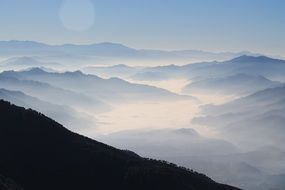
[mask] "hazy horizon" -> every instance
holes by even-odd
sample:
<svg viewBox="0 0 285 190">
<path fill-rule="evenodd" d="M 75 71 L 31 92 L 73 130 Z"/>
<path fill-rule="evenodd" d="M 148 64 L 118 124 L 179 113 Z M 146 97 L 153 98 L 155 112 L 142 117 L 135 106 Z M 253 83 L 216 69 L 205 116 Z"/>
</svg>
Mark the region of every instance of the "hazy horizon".
<svg viewBox="0 0 285 190">
<path fill-rule="evenodd" d="M 116 172 L 107 160 L 104 150 L 111 154 L 110 159 L 124 158 L 129 165 L 129 157 L 137 159 L 141 156 L 152 159 L 165 160 L 164 165 L 170 162 L 186 168 L 179 168 L 169 163 L 178 171 L 201 172 L 215 181 L 247 190 L 284 190 L 285 162 L 284 136 L 285 132 L 285 0 L 280 0 L 92 0 L 0 0 L 0 110 L 10 118 L 0 118 L 6 125 L 0 124 L 0 131 L 9 133 L 2 135 L 4 147 L 9 157 L 13 158 L 13 151 L 18 148 L 5 147 L 6 143 L 14 146 L 14 141 L 20 145 L 24 144 L 32 155 L 47 153 L 56 159 L 54 166 L 61 165 L 69 155 L 77 155 L 79 159 L 74 162 L 81 177 L 77 183 L 85 181 L 93 185 L 93 176 L 102 176 L 96 170 L 97 156 L 101 157 L 107 167 L 101 171 L 108 176 Z M 8 159 L 0 157 L 0 188 L 6 175 L 27 190 L 26 179 L 33 187 L 34 181 L 24 175 L 22 181 L 17 179 L 18 170 L 16 166 L 21 165 L 22 156 L 16 156 L 16 164 L 5 167 Z M 46 172 L 52 177 L 62 173 L 66 179 L 78 174 L 68 165 L 62 169 L 63 173 L 55 167 L 54 173 L 46 167 L 49 160 L 41 157 L 36 163 L 39 168 L 30 173 L 33 177 Z M 69 135 L 50 128 L 57 125 L 54 120 L 71 131 L 90 138 L 89 140 L 75 135 L 73 140 Z M 37 142 L 18 142 L 18 137 L 9 138 L 14 132 L 24 138 L 43 142 L 45 149 L 39 153 L 39 148 L 33 149 Z M 130 170 L 117 170 L 123 173 L 113 178 L 119 183 L 125 184 L 125 177 L 138 171 L 135 164 Z M 12 118 L 25 118 L 21 115 L 33 112 L 13 106 L 6 101 L 21 107 L 38 111 L 27 118 L 24 127 Z M 204 190 L 196 189 L 196 185 L 187 180 L 186 189 Z M 53 120 L 44 119 L 45 129 L 36 122 L 45 116 Z M 36 135 L 43 135 L 41 129 L 50 134 L 45 138 L 40 138 Z M 160 178 L 160 170 L 153 169 L 157 175 L 153 182 Z M 137 178 L 130 178 L 144 183 L 139 172 Z M 69 147 L 77 146 L 77 141 L 80 147 L 74 152 Z M 29 121 L 35 124 L 30 133 Z M 8 110 L 19 110 L 18 116 Z M 67 153 L 58 149 L 62 144 Z M 11 131 L 9 124 L 12 119 L 14 123 Z M 98 141 L 109 145 L 107 149 Z M 156 183 L 145 181 L 151 186 Z M 92 154 L 95 160 L 88 160 Z M 32 169 L 34 164 L 28 159 Z M 173 176 L 181 176 L 174 171 Z M 11 168 L 16 168 L 14 175 Z M 141 175 L 148 177 L 148 172 Z M 81 153 L 85 155 L 81 160 Z"/>
<path fill-rule="evenodd" d="M 134 48 L 149 49 L 171 50 L 178 49 L 194 49 L 213 52 L 236 52 L 245 50 L 262 54 L 279 55 L 285 57 L 284 52 L 285 46 L 283 34 L 285 32 L 284 21 L 284 1 L 278 0 L 269 2 L 265 0 L 241 1 L 232 1 L 218 0 L 214 1 L 182 0 L 178 2 L 170 0 L 164 1 L 160 0 L 154 1 L 125 0 L 118 2 L 114 0 L 105 1 L 85 0 L 79 2 L 75 0 L 54 0 L 43 2 L 38 2 L 35 0 L 31 0 L 23 2 L 15 0 L 2 0 L 0 8 L 0 16 L 5 19 L 0 19 L 0 25 L 2 29 L 0 36 L 0 40 L 9 40 L 13 39 L 38 41 L 50 44 L 63 44 L 67 43 L 84 44 L 103 42 L 107 41 L 121 43 Z"/>
</svg>

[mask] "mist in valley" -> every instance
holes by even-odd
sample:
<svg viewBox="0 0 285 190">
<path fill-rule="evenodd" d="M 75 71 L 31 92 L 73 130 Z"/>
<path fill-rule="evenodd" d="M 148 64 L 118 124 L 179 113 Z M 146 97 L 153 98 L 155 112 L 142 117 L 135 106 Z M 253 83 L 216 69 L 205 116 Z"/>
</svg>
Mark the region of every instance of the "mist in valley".
<svg viewBox="0 0 285 190">
<path fill-rule="evenodd" d="M 137 187 L 129 189 L 202 189 L 234 189 L 253 190 L 285 190 L 285 184 L 285 40 L 284 35 L 285 1 L 280 0 L 272 1 L 258 0 L 254 1 L 164 0 L 149 1 L 121 0 L 98 1 L 94 0 L 26 1 L 2 0 L 0 6 L 0 108 L 2 117 L 0 131 L 3 153 L 0 157 L 0 189 L 11 190 L 41 186 L 45 189 L 58 182 L 64 187 L 71 189 L 93 189 L 97 187 Z M 55 185 L 54 189 L 65 189 Z"/>
<path fill-rule="evenodd" d="M 170 161 L 206 174 L 218 182 L 230 184 L 248 190 L 266 190 L 271 188 L 282 189 L 285 184 L 279 180 L 285 173 L 285 165 L 284 134 L 285 108 L 284 85 L 285 61 L 262 56 L 243 55 L 239 57 L 223 61 L 207 60 L 195 64 L 150 66 L 134 64 L 126 65 L 127 60 L 120 58 L 124 64 L 119 64 L 115 58 L 112 63 L 103 66 L 91 61 L 94 58 L 83 59 L 80 64 L 69 63 L 68 59 L 63 55 L 60 59 L 56 59 L 58 55 L 51 60 L 48 55 L 37 54 L 32 57 L 13 56 L 1 57 L 0 90 L 0 98 L 24 107 L 35 109 L 63 124 L 71 130 L 121 149 L 127 149 L 135 152 L 142 156 Z M 263 64 L 262 68 L 257 64 Z"/>
</svg>

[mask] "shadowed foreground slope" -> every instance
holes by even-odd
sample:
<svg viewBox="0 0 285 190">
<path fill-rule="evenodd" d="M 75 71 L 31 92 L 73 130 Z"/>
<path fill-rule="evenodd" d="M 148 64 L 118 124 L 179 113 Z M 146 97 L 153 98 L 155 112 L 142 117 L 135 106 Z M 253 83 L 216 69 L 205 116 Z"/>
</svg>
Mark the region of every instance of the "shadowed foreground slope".
<svg viewBox="0 0 285 190">
<path fill-rule="evenodd" d="M 161 189 L 197 190 L 235 190 L 235 188 L 228 186 L 216 183 L 205 176 L 164 162 L 151 160 L 142 158 L 132 152 L 119 150 L 71 132 L 59 124 L 41 114 L 34 111 L 15 106 L 0 100 L 0 148 L 1 152 L 0 161 L 0 176 L 4 176 L 12 180 L 24 189 L 29 190 L 61 190 L 66 189 L 71 190 L 80 189 L 84 190 L 95 189 L 103 190 L 116 189 L 157 190 Z"/>
</svg>

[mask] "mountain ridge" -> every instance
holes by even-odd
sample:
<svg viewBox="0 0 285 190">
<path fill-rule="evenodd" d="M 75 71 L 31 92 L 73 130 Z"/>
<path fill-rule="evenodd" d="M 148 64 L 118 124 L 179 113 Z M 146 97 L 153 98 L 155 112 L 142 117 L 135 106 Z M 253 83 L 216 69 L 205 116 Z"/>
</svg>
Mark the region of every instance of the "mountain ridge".
<svg viewBox="0 0 285 190">
<path fill-rule="evenodd" d="M 258 91 L 268 89 L 266 88 L 271 88 L 275 87 L 282 86 L 282 84 L 283 83 L 270 80 L 263 76 L 258 75 L 256 76 L 240 73 L 237 74 L 225 77 L 210 78 L 192 82 L 188 84 L 183 88 L 183 92 L 188 94 L 195 93 L 211 93 L 233 95 L 241 95 L 239 96 L 249 95 Z"/>
<path fill-rule="evenodd" d="M 0 74 L 0 76 L 5 77 L 11 77 L 16 78 L 20 80 L 39 81 L 37 82 L 45 83 L 58 88 L 65 89 L 67 88 L 78 93 L 86 95 L 90 97 L 95 97 L 104 100 L 113 101 L 117 101 L 118 99 L 128 101 L 137 100 L 139 97 L 145 99 L 154 100 L 159 99 L 187 99 L 197 100 L 193 97 L 189 96 L 185 96 L 173 93 L 164 89 L 151 86 L 147 85 L 132 83 L 126 81 L 122 79 L 116 78 L 103 79 L 95 75 L 87 74 L 82 73 L 81 71 L 67 72 L 59 73 L 61 72 L 47 72 L 41 69 L 37 68 L 33 68 L 32 70 L 18 71 L 5 71 Z"/>
<path fill-rule="evenodd" d="M 14 180 L 25 189 L 33 190 L 40 189 L 44 190 L 53 189 L 85 189 L 85 190 L 97 188 L 102 189 L 135 189 L 144 190 L 148 189 L 152 190 L 156 189 L 205 190 L 238 190 L 236 188 L 216 183 L 204 175 L 164 162 L 146 159 L 128 151 L 122 151 L 91 139 L 74 133 L 66 129 L 61 125 L 46 117 L 42 114 L 13 105 L 6 101 L 0 100 L 0 112 L 1 116 L 0 137 L 0 147 L 3 154 L 0 158 L 0 170 L 2 174 Z"/>
<path fill-rule="evenodd" d="M 44 43 L 33 41 L 28 41 L 12 40 L 10 41 L 0 41 L 0 47 L 3 48 L 2 54 L 5 54 L 5 52 L 9 54 L 19 54 L 23 53 L 27 54 L 43 54 L 45 55 L 50 53 L 55 54 L 61 53 L 64 55 L 70 55 L 70 53 L 77 55 L 94 55 L 99 56 L 122 57 L 134 58 L 153 59 L 187 59 L 210 60 L 212 60 L 208 58 L 214 58 L 214 60 L 225 60 L 228 58 L 233 58 L 237 56 L 245 54 L 254 55 L 259 55 L 261 54 L 252 53 L 247 51 L 235 52 L 213 52 L 198 50 L 162 50 L 146 49 L 132 48 L 122 44 L 118 43 L 106 42 L 86 44 L 69 44 L 51 45 Z M 41 52 L 43 50 L 46 52 Z"/>
</svg>

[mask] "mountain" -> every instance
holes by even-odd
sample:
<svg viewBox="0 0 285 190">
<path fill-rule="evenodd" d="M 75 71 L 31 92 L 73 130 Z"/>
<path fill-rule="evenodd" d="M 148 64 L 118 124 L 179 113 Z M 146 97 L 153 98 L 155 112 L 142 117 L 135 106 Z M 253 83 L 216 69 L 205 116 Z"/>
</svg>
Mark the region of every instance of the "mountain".
<svg viewBox="0 0 285 190">
<path fill-rule="evenodd" d="M 260 190 L 277 189 L 279 190 L 284 189 L 284 180 L 280 180 L 284 177 L 285 165 L 285 160 L 283 159 L 285 155 L 284 149 L 280 149 L 275 147 L 269 146 L 271 147 L 263 147 L 252 151 L 244 152 L 239 152 L 227 154 L 219 154 L 208 156 L 201 156 L 193 154 L 194 155 L 182 156 L 176 155 L 163 158 L 168 161 L 173 162 L 185 167 L 191 167 L 196 171 L 204 173 L 212 178 L 217 181 L 239 187 L 246 190 Z"/>
<path fill-rule="evenodd" d="M 22 188 L 17 185 L 14 181 L 8 178 L 7 178 L 0 174 L 0 189 L 3 190 L 22 190 Z"/>
<path fill-rule="evenodd" d="M 13 57 L 1 62 L 0 63 L 0 68 L 7 70 L 14 70 L 25 69 L 33 67 L 57 67 L 61 66 L 60 64 L 53 62 L 44 62 L 37 59 L 33 57 Z"/>
<path fill-rule="evenodd" d="M 90 116 L 85 113 L 80 113 L 78 112 L 74 109 L 69 106 L 65 105 L 60 105 L 41 100 L 37 98 L 29 96 L 19 91 L 12 91 L 4 89 L 0 89 L 0 99 L 2 99 L 23 107 L 32 109 L 37 110 L 46 115 L 67 126 L 71 129 L 75 131 L 79 131 L 87 127 L 92 127 L 92 128 L 96 127 L 96 121 L 94 117 Z"/>
<path fill-rule="evenodd" d="M 174 75 L 175 71 L 178 76 L 181 71 L 180 72 L 179 66 L 173 65 L 163 66 L 151 67 L 133 66 L 129 66 L 122 64 L 119 65 L 107 66 L 91 66 L 83 68 L 81 70 L 87 73 L 93 74 L 106 77 L 119 77 L 136 80 L 139 81 L 143 80 L 144 81 L 153 81 L 162 80 L 170 78 L 169 74 L 171 73 Z M 169 70 L 169 72 L 166 71 Z"/>
<path fill-rule="evenodd" d="M 233 53 L 229 52 L 223 53 L 217 53 L 193 50 L 179 50 L 171 51 L 155 50 L 137 49 L 131 48 L 121 44 L 115 43 L 106 42 L 102 43 L 81 45 L 72 44 L 56 45 L 50 45 L 42 43 L 31 41 L 19 41 L 14 40 L 10 41 L 0 41 L 0 46 L 1 50 L 0 55 L 5 56 L 40 56 L 52 58 L 63 58 L 68 61 L 71 56 L 74 58 L 81 57 L 81 60 L 88 59 L 92 59 L 91 63 L 100 59 L 100 64 L 110 62 L 118 64 L 118 61 L 130 61 L 130 63 L 142 63 L 151 65 L 155 64 L 158 65 L 170 63 L 186 64 L 201 61 L 210 61 L 214 60 L 221 61 L 231 59 L 238 56 L 246 54 L 249 55 L 257 55 L 249 52 L 243 52 Z"/>
<path fill-rule="evenodd" d="M 258 76 L 263 76 L 271 80 L 284 80 L 285 64 L 284 60 L 269 58 L 270 57 L 260 56 L 256 57 L 243 55 L 243 56 L 238 57 L 228 61 L 220 62 L 214 62 L 210 64 L 205 64 L 197 68 L 192 68 L 196 66 L 189 65 L 185 67 L 189 70 L 189 75 L 192 78 L 201 76 L 206 77 L 221 77 L 239 74 L 241 73 L 249 75 Z"/>
<path fill-rule="evenodd" d="M 0 171 L 4 176 L 12 179 L 24 189 L 34 190 L 39 189 L 45 190 L 50 189 L 87 189 L 122 189 L 155 190 L 159 189 L 202 190 L 234 190 L 236 188 L 216 183 L 204 175 L 161 161 L 157 161 L 143 158 L 129 151 L 122 151 L 74 133 L 69 131 L 59 124 L 37 112 L 12 105 L 8 102 L 0 101 L 0 120 L 1 124 L 0 129 L 0 147 L 1 151 L 0 164 Z"/>
<path fill-rule="evenodd" d="M 164 79 L 183 78 L 189 79 L 192 81 L 196 81 L 203 80 L 211 78 L 216 78 L 227 77 L 239 74 L 244 74 L 252 76 L 263 76 L 271 80 L 276 81 L 285 81 L 284 72 L 285 74 L 285 60 L 276 59 L 263 56 L 253 56 L 244 55 L 225 61 L 200 62 L 189 64 L 181 66 L 177 65 L 173 65 L 154 67 L 150 67 L 140 72 L 140 76 L 143 76 L 143 72 L 144 73 L 152 72 L 152 75 L 156 74 L 159 76 L 164 75 L 163 81 Z M 143 80 L 148 80 L 148 75 L 146 75 Z"/>
<path fill-rule="evenodd" d="M 54 86 L 58 88 L 65 89 L 99 99 L 99 100 L 112 101 L 118 101 L 123 102 L 134 101 L 141 100 L 139 101 L 148 100 L 168 100 L 195 99 L 187 96 L 181 96 L 163 89 L 145 85 L 130 83 L 121 79 L 117 78 L 104 79 L 94 75 L 89 75 L 85 74 L 80 71 L 59 73 L 53 72 L 47 72 L 37 68 L 29 70 L 16 72 L 12 71 L 3 72 L 0 76 L 11 77 L 17 78 L 19 80 L 27 80 L 38 81 L 42 83 L 46 83 L 50 85 Z"/>
<path fill-rule="evenodd" d="M 98 108 L 98 110 L 105 109 L 107 105 L 95 98 L 76 92 L 62 88 L 56 87 L 46 83 L 32 80 L 26 80 L 22 78 L 17 78 L 12 75 L 13 71 L 7 72 L 0 73 L 0 88 L 4 88 L 8 90 L 15 91 L 19 91 L 23 92 L 28 95 L 38 98 L 45 101 L 57 104 L 72 106 L 76 107 L 89 108 L 89 109 Z M 42 69 L 40 72 L 44 72 Z"/>
<path fill-rule="evenodd" d="M 211 78 L 199 81 L 195 81 L 189 84 L 184 87 L 183 92 L 187 94 L 196 93 L 206 93 L 216 94 L 237 95 L 248 95 L 261 90 L 267 89 L 267 88 L 280 86 L 283 84 L 282 83 L 269 80 L 262 76 L 252 76 L 245 74 L 238 74 L 236 75 L 231 76 L 216 78 Z"/>
<path fill-rule="evenodd" d="M 209 105 L 202 107 L 201 116 L 194 118 L 192 122 L 196 124 L 206 125 L 216 130 L 232 140 L 241 142 L 248 147 L 255 144 L 260 146 L 273 145 L 281 148 L 284 141 L 285 127 L 284 129 L 285 115 L 285 86 L 281 86 L 260 91 L 248 96 L 220 105 Z"/>
<path fill-rule="evenodd" d="M 118 77 L 120 78 L 129 77 L 135 74 L 141 70 L 143 70 L 144 67 L 132 67 L 127 65 L 121 64 L 117 65 L 109 66 L 89 66 L 81 69 L 83 72 L 95 75 L 106 77 L 108 78 L 113 77 Z"/>
<path fill-rule="evenodd" d="M 116 43 L 104 42 L 102 43 L 86 45 L 82 45 L 68 44 L 57 46 L 57 50 L 70 53 L 79 53 L 84 55 L 88 54 L 86 55 L 108 56 L 112 57 L 115 56 L 121 57 L 132 56 L 136 56 L 138 53 L 138 51 L 132 48 L 130 48 L 124 45 Z"/>
<path fill-rule="evenodd" d="M 1 55 L 16 56 L 57 56 L 59 55 L 64 56 L 68 56 L 72 54 L 79 56 L 79 55 L 84 56 L 108 56 L 112 57 L 116 56 L 123 57 L 131 55 L 136 55 L 137 53 L 136 49 L 129 48 L 123 45 L 114 43 L 104 43 L 84 45 L 67 44 L 61 45 L 50 45 L 42 43 L 31 41 L 22 41 L 13 40 L 9 41 L 0 41 L 0 48 L 4 50 L 1 51 Z"/>
<path fill-rule="evenodd" d="M 153 72 L 149 71 L 151 72 L 146 71 L 148 72 L 138 73 L 131 77 L 133 79 L 139 81 L 145 81 L 143 80 L 150 81 L 159 81 L 168 79 L 168 76 L 161 72 L 162 73 L 158 72 Z"/>
<path fill-rule="evenodd" d="M 96 136 L 97 139 L 108 144 L 124 149 L 128 149 L 136 152 L 143 156 L 160 159 L 165 159 L 169 157 L 175 157 L 190 156 L 194 155 L 199 156 L 210 157 L 213 155 L 220 155 L 230 154 L 238 152 L 237 148 L 229 142 L 221 140 L 208 138 L 203 136 L 198 133 L 193 129 L 189 128 L 184 128 L 180 129 L 164 129 L 134 130 L 122 131 L 102 136 Z"/>
</svg>

